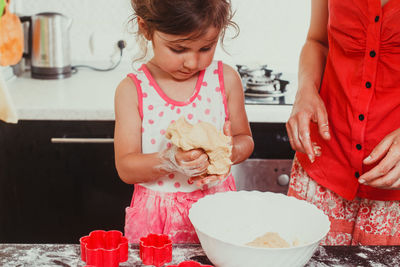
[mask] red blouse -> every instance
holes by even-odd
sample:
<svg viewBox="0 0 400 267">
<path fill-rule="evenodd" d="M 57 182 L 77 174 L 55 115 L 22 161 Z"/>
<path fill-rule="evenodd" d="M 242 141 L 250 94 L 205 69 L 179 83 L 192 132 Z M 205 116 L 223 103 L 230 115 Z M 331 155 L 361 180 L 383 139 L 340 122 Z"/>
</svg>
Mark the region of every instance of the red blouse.
<svg viewBox="0 0 400 267">
<path fill-rule="evenodd" d="M 355 0 L 351 1 L 335 0 L 329 0 L 329 16 L 328 27 L 329 51 L 324 74 L 320 90 L 320 94 L 325 103 L 328 112 L 331 140 L 325 142 L 319 135 L 316 124 L 311 123 L 311 138 L 321 146 L 322 155 L 311 164 L 306 155 L 302 153 L 296 154 L 302 166 L 314 180 L 345 198 L 350 200 L 357 196 L 364 198 L 379 200 L 400 200 L 400 190 L 384 190 L 358 184 L 357 178 L 376 165 L 365 165 L 361 162 L 385 136 L 400 127 L 400 0 L 391 0 L 381 8 L 381 0 Z"/>
</svg>

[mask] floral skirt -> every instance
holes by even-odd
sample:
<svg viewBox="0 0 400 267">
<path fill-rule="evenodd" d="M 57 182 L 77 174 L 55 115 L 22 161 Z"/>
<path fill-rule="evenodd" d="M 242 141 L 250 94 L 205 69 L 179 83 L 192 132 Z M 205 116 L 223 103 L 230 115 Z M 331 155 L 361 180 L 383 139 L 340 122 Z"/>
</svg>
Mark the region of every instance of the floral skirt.
<svg viewBox="0 0 400 267">
<path fill-rule="evenodd" d="M 317 183 L 311 179 L 301 166 L 297 159 L 294 158 L 288 194 L 302 200 L 305 200 L 315 205 L 325 213 L 329 218 L 331 223 L 331 227 L 330 231 L 320 244 L 324 245 L 400 245 L 400 201 L 381 201 L 359 198 L 349 201 Z"/>
</svg>

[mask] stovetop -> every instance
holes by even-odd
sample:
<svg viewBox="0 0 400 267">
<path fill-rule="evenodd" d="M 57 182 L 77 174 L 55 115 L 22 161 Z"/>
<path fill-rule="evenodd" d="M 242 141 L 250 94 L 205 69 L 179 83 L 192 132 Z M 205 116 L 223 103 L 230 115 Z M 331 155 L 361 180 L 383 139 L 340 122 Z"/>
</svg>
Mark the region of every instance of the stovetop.
<svg viewBox="0 0 400 267">
<path fill-rule="evenodd" d="M 297 89 L 297 73 L 291 72 L 276 72 L 265 65 L 254 67 L 256 68 L 250 68 L 245 65 L 236 65 L 239 73 L 242 79 L 245 97 L 245 104 L 264 105 L 293 105 Z"/>
</svg>

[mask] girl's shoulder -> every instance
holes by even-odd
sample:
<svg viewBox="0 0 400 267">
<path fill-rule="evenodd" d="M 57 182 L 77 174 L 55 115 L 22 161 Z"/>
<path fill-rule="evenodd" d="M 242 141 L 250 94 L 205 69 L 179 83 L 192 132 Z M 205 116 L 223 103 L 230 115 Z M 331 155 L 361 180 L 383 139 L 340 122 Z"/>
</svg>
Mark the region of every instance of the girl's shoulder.
<svg viewBox="0 0 400 267">
<path fill-rule="evenodd" d="M 133 74 L 128 74 L 125 78 L 121 80 L 121 81 L 117 87 L 116 91 L 121 91 L 125 93 L 131 93 L 136 91 L 136 83 L 135 79 L 136 79 Z"/>
<path fill-rule="evenodd" d="M 119 102 L 132 101 L 137 104 L 138 100 L 137 87 L 134 74 L 128 74 L 125 78 L 121 80 L 121 81 L 117 87 L 115 93 L 115 104 L 118 104 Z"/>
<path fill-rule="evenodd" d="M 222 62 L 223 72 L 224 86 L 227 93 L 228 93 L 232 90 L 243 90 L 242 86 L 242 82 L 239 74 L 233 67 L 227 64 L 223 63 Z"/>
<path fill-rule="evenodd" d="M 239 75 L 237 71 L 231 66 L 227 64 L 222 62 L 223 72 L 225 78 L 234 79 L 239 77 Z"/>
<path fill-rule="evenodd" d="M 222 69 L 224 75 L 227 74 L 227 75 L 237 73 L 237 71 L 232 66 L 225 63 L 221 60 L 214 60 L 209 67 L 210 68 L 216 68 L 220 71 Z"/>
</svg>

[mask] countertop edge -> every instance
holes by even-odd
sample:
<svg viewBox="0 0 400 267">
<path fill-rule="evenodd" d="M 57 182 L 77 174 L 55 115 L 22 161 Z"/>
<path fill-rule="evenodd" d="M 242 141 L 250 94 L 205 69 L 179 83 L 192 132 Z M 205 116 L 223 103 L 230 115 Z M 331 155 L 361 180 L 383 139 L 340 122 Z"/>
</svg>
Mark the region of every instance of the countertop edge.
<svg viewBox="0 0 400 267">
<path fill-rule="evenodd" d="M 111 121 L 115 120 L 115 114 L 113 109 L 57 109 L 35 108 L 17 108 L 18 120 L 76 120 Z M 292 106 L 268 105 L 245 105 L 246 111 L 249 122 L 270 123 L 285 123 L 289 117 Z"/>
</svg>

